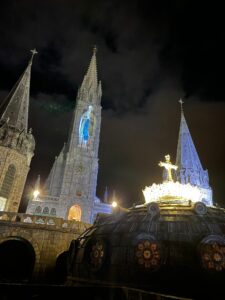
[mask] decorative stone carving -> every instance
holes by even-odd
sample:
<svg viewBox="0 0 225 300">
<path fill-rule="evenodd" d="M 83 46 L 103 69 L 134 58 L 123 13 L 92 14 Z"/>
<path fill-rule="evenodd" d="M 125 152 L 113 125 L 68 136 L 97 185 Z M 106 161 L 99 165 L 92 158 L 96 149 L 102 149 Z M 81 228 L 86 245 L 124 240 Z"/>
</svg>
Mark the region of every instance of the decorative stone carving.
<svg viewBox="0 0 225 300">
<path fill-rule="evenodd" d="M 90 263 L 92 268 L 96 271 L 100 269 L 102 267 L 105 256 L 105 243 L 101 240 L 99 240 L 92 244 L 92 245 L 90 249 Z"/>
<path fill-rule="evenodd" d="M 27 216 L 29 217 L 24 218 L 23 222 L 26 223 L 33 223 L 33 222 L 31 218 L 32 217 Z"/>
<path fill-rule="evenodd" d="M 206 214 L 207 213 L 207 209 L 206 205 L 202 202 L 196 202 L 194 206 L 194 209 L 197 214 L 202 215 Z"/>
<path fill-rule="evenodd" d="M 160 209 L 158 204 L 155 202 L 151 202 L 153 203 L 149 203 L 147 206 L 147 212 L 151 215 L 158 215 L 156 214 L 160 213 Z"/>
<path fill-rule="evenodd" d="M 200 255 L 201 261 L 203 268 L 207 269 L 208 270 L 215 271 L 219 272 L 225 269 L 225 241 L 221 239 L 221 237 L 217 238 L 215 237 L 210 238 L 201 243 L 200 250 Z"/>
<path fill-rule="evenodd" d="M 160 265 L 161 261 L 161 256 L 158 243 L 157 242 L 146 239 L 142 240 L 140 240 L 137 244 L 135 248 L 135 258 L 139 266 L 145 269 L 146 270 L 150 270 L 152 271 L 158 269 Z"/>
</svg>

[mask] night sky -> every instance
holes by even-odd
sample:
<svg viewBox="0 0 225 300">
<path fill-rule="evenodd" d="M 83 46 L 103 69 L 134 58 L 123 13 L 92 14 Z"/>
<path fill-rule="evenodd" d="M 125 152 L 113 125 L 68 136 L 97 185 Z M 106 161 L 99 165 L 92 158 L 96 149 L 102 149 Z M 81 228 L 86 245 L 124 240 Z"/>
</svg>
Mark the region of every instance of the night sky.
<svg viewBox="0 0 225 300">
<path fill-rule="evenodd" d="M 101 79 L 103 88 L 102 107 L 102 117 L 99 154 L 99 166 L 97 194 L 102 199 L 107 185 L 111 196 L 114 188 L 122 206 L 127 206 L 144 201 L 141 190 L 147 185 L 161 182 L 162 170 L 157 164 L 167 153 L 171 154 L 173 163 L 175 159 L 180 119 L 180 107 L 178 100 L 183 98 L 185 116 L 203 167 L 208 170 L 215 201 L 225 207 L 225 143 L 224 139 L 225 125 L 225 24 L 224 11 L 216 2 L 181 0 L 160 1 L 140 0 L 136 1 L 82 0 L 72 1 L 48 0 L 42 1 L 8 0 L 0 2 L 0 100 L 2 101 L 24 70 L 30 57 L 30 49 L 37 48 L 39 53 L 34 59 L 32 70 L 29 123 L 36 140 L 36 148 L 25 190 L 21 211 L 24 210 L 38 173 L 43 183 L 54 161 L 66 140 L 78 89 L 89 64 L 93 47 L 96 43 L 98 49 L 97 58 L 99 79 Z"/>
</svg>

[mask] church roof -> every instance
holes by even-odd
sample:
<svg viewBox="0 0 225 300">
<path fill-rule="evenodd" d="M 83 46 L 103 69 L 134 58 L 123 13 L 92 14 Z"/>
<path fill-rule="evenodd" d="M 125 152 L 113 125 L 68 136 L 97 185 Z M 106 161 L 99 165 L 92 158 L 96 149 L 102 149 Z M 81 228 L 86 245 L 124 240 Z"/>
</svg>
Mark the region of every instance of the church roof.
<svg viewBox="0 0 225 300">
<path fill-rule="evenodd" d="M 76 246 L 70 247 L 69 256 L 74 258 L 71 264 L 69 278 L 74 282 L 81 281 L 91 284 L 112 284 L 116 286 L 126 286 L 186 297 L 196 299 L 196 289 L 201 290 L 201 298 L 206 289 L 211 290 L 212 286 L 218 286 L 218 282 L 224 282 L 224 275 L 225 265 L 223 260 L 225 255 L 224 224 L 225 210 L 217 207 L 208 207 L 199 202 L 192 205 L 159 204 L 153 203 L 127 209 L 116 207 L 111 215 L 103 214 L 98 215 L 93 225 L 76 240 Z M 215 252 L 220 254 L 218 261 L 214 259 Z"/>
<path fill-rule="evenodd" d="M 66 145 L 65 143 L 58 157 L 55 157 L 55 160 L 49 175 L 48 176 L 45 182 L 45 192 L 53 196 L 59 196 L 63 179 L 63 173 L 65 166 L 65 162 L 66 162 L 65 158 L 66 150 Z"/>
<path fill-rule="evenodd" d="M 28 126 L 28 113 L 29 105 L 30 83 L 31 69 L 33 57 L 36 52 L 37 54 L 36 50 L 31 50 L 32 56 L 29 62 L 27 67 L 8 95 L 4 101 L 8 104 L 3 114 L 1 119 L 6 122 L 11 126 L 16 128 L 21 131 L 24 130 L 27 132 Z"/>
</svg>

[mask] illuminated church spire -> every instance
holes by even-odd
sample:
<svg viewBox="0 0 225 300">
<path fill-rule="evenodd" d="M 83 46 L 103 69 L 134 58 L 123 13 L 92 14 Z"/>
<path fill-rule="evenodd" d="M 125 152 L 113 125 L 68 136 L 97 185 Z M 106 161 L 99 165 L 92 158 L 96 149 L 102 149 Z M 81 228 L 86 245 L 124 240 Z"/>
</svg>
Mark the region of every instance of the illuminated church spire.
<svg viewBox="0 0 225 300">
<path fill-rule="evenodd" d="M 97 82 L 98 84 L 97 76 L 97 72 L 96 55 L 97 50 L 96 46 L 94 46 L 93 51 L 93 53 L 88 70 L 85 76 L 81 86 L 81 89 L 85 88 L 89 89 L 91 87 L 97 88 Z"/>
<path fill-rule="evenodd" d="M 27 133 L 28 125 L 28 117 L 29 103 L 30 85 L 31 69 L 33 57 L 37 52 L 35 49 L 31 51 L 32 55 L 27 67 L 24 72 L 11 91 L 7 97 L 3 102 L 8 104 L 2 116 L 1 120 L 8 123 L 8 125 L 13 127 L 21 131 L 23 130 Z"/>
<path fill-rule="evenodd" d="M 71 124 L 67 147 L 70 151 L 77 146 L 91 150 L 92 147 L 96 156 L 98 155 L 99 135 L 100 131 L 101 115 L 101 95 L 102 97 L 101 81 L 98 81 L 96 55 L 97 49 L 95 45 L 89 66 L 77 95 L 76 104 Z M 97 130 L 95 134 L 93 134 L 93 130 Z"/>
<path fill-rule="evenodd" d="M 28 132 L 28 117 L 29 101 L 31 68 L 33 57 L 37 52 L 36 50 L 31 50 L 32 56 L 27 67 L 20 78 L 4 101 L 2 102 L 2 106 L 7 105 L 5 110 L 0 120 L 0 155 L 1 159 L 0 168 L 0 209 L 13 212 L 17 212 L 19 207 L 21 198 L 23 191 L 26 178 L 30 168 L 30 163 L 34 154 L 35 142 L 31 128 Z"/>
<path fill-rule="evenodd" d="M 86 75 L 85 75 L 79 91 L 78 97 L 84 101 L 86 100 L 96 102 L 96 99 L 98 102 L 96 103 L 100 103 L 101 98 L 102 94 L 101 81 L 98 82 L 97 69 L 96 55 L 97 51 L 97 47 L 95 45 L 93 49 L 93 54 L 87 71 Z"/>
<path fill-rule="evenodd" d="M 56 158 L 51 171 L 45 183 L 45 194 L 42 199 L 40 197 L 40 202 L 36 201 L 29 202 L 28 213 L 35 213 L 37 206 L 43 206 L 52 205 L 52 199 L 54 199 L 54 208 L 56 212 L 56 216 L 71 220 L 74 219 L 83 221 L 88 223 L 92 223 L 95 217 L 98 212 L 111 212 L 111 205 L 101 202 L 96 195 L 96 191 L 98 170 L 98 153 L 101 119 L 101 94 L 102 94 L 100 80 L 98 83 L 96 57 L 96 48 L 95 46 L 89 66 L 77 95 L 75 108 L 73 114 L 68 139 L 59 156 Z"/>
<path fill-rule="evenodd" d="M 183 107 L 183 101 L 180 99 L 179 101 L 181 105 L 181 119 L 180 126 L 178 143 L 177 147 L 176 164 L 178 168 L 176 172 L 177 180 L 182 183 L 189 183 L 191 184 L 207 190 L 208 189 L 211 194 L 211 189 L 209 185 L 209 179 L 207 170 L 203 170 L 198 154 L 195 147 L 189 130 L 184 116 Z"/>
</svg>

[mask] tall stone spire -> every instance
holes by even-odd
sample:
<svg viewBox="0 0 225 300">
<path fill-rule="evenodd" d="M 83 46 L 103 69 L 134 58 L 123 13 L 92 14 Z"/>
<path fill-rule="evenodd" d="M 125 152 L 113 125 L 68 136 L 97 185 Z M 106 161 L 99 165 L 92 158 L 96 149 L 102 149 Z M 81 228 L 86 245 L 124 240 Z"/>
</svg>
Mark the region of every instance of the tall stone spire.
<svg viewBox="0 0 225 300">
<path fill-rule="evenodd" d="M 98 81 L 97 70 L 96 54 L 97 50 L 96 45 L 93 49 L 93 52 L 88 69 L 85 75 L 82 83 L 78 91 L 76 100 L 76 104 L 70 128 L 69 133 L 68 141 L 66 147 L 68 151 L 70 151 L 79 145 L 87 149 L 91 150 L 95 147 L 94 151 L 97 156 L 98 153 L 99 137 L 101 118 L 101 95 L 102 97 L 101 81 Z M 90 125 L 89 129 L 90 134 L 94 128 L 97 130 L 96 134 L 87 142 L 82 140 L 83 134 L 88 133 L 84 130 L 88 127 L 88 122 L 85 122 L 86 118 L 90 120 Z M 92 139 L 95 137 L 95 140 Z"/>
<path fill-rule="evenodd" d="M 29 103 L 30 85 L 31 69 L 33 57 L 37 52 L 35 49 L 31 50 L 32 55 L 27 67 L 22 75 L 12 89 L 9 94 L 4 101 L 8 104 L 1 118 L 2 121 L 7 122 L 9 126 L 11 126 L 20 131 L 24 130 L 27 134 L 28 124 L 28 115 Z"/>
<path fill-rule="evenodd" d="M 96 53 L 96 48 L 95 46 L 89 66 L 77 95 L 75 108 L 72 117 L 68 140 L 54 164 L 45 184 L 45 194 L 39 202 L 35 201 L 30 201 L 27 209 L 28 213 L 35 213 L 38 206 L 52 208 L 53 204 L 56 212 L 56 216 L 71 220 L 80 220 L 88 223 L 92 223 L 95 217 L 98 212 L 111 213 L 112 209 L 111 205 L 106 203 L 102 203 L 96 195 L 97 180 L 99 161 L 98 155 L 101 121 L 101 84 L 98 80 L 97 76 Z"/>
<path fill-rule="evenodd" d="M 97 71 L 96 55 L 97 49 L 95 45 L 93 49 L 93 54 L 87 71 L 86 75 L 85 75 L 81 86 L 81 90 L 83 90 L 85 88 L 88 90 L 92 88 L 93 89 L 97 89 L 98 84 Z"/>
<path fill-rule="evenodd" d="M 207 171 L 203 170 L 200 160 L 195 147 L 189 130 L 184 116 L 183 107 L 183 101 L 180 99 L 179 101 L 181 105 L 181 119 L 180 126 L 178 143 L 177 147 L 176 164 L 178 167 L 176 174 L 177 174 L 177 179 L 182 183 L 189 183 L 201 187 L 209 187 L 208 180 L 209 180 Z"/>
<path fill-rule="evenodd" d="M 0 205 L 2 209 L 6 211 L 17 212 L 18 210 L 26 179 L 30 168 L 30 163 L 33 156 L 34 155 L 35 143 L 31 128 L 27 132 L 28 126 L 29 91 L 30 89 L 30 75 L 33 56 L 37 53 L 36 50 L 32 50 L 32 56 L 26 69 L 3 103 L 8 104 L 0 120 L 0 155 L 1 159 L 0 170 Z"/>
</svg>

